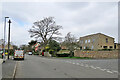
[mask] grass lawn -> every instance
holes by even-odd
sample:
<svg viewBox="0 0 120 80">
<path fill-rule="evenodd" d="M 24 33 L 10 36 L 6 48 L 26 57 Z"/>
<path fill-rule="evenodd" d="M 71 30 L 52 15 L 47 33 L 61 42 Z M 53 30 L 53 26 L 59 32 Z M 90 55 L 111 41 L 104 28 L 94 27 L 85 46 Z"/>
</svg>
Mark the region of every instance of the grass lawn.
<svg viewBox="0 0 120 80">
<path fill-rule="evenodd" d="M 61 58 L 72 59 L 90 59 L 92 58 L 84 57 L 58 57 L 56 58 Z"/>
<path fill-rule="evenodd" d="M 0 55 L 0 58 L 2 58 L 2 55 Z"/>
</svg>

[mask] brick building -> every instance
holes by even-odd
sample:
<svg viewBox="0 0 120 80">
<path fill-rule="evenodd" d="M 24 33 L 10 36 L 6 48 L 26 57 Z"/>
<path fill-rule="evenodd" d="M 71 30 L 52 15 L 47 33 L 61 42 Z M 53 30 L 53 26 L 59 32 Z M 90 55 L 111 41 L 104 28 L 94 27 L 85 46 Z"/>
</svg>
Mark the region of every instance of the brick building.
<svg viewBox="0 0 120 80">
<path fill-rule="evenodd" d="M 95 50 L 102 49 L 114 49 L 114 38 L 101 33 L 97 33 L 97 34 L 88 35 L 83 37 L 80 37 L 79 41 L 80 47 L 80 49 L 91 49 Z"/>
</svg>

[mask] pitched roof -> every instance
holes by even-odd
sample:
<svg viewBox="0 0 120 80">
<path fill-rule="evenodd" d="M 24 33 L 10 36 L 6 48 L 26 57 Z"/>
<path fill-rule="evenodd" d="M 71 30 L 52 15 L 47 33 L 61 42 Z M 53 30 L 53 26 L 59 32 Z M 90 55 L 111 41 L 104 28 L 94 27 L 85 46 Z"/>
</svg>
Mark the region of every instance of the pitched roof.
<svg viewBox="0 0 120 80">
<path fill-rule="evenodd" d="M 82 38 L 91 36 L 98 35 L 103 35 L 107 37 L 113 38 L 114 40 L 114 38 L 101 33 L 95 33 L 97 34 L 92 34 L 85 36 L 79 38 Z"/>
</svg>

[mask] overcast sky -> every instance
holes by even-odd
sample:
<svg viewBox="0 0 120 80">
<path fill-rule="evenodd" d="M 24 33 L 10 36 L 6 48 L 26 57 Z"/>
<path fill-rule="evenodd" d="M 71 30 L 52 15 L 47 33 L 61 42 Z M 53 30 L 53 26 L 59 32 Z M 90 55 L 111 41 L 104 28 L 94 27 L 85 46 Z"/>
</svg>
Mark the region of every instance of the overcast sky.
<svg viewBox="0 0 120 80">
<path fill-rule="evenodd" d="M 56 23 L 62 26 L 64 28 L 59 31 L 62 33 L 62 37 L 63 37 L 69 32 L 70 32 L 78 38 L 84 36 L 91 34 L 98 33 L 102 33 L 115 38 L 115 42 L 118 42 L 118 3 L 116 2 L 4 2 L 6 3 L 2 3 L 2 20 L 0 23 L 0 39 L 4 38 L 3 37 L 3 26 L 4 18 L 5 16 L 9 16 L 12 22 L 11 27 L 11 40 L 14 44 L 19 45 L 26 44 L 31 40 L 30 35 L 28 32 L 28 31 L 32 26 L 34 22 L 38 20 L 42 20 L 44 17 L 48 17 L 50 16 L 55 17 L 55 19 Z M 6 34 L 8 34 L 7 32 Z M 32 39 L 34 39 L 33 37 Z M 8 28 L 8 25 L 7 26 Z M 7 39 L 7 36 L 6 37 Z"/>
</svg>

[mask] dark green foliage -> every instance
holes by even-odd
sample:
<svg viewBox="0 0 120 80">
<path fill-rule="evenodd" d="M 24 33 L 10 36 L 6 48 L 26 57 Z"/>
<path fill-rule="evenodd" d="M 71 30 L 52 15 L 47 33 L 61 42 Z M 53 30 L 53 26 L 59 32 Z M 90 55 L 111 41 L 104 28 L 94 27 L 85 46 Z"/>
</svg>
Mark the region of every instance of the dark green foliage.
<svg viewBox="0 0 120 80">
<path fill-rule="evenodd" d="M 9 55 L 13 56 L 14 54 L 14 50 L 12 49 L 8 50 L 11 52 L 10 53 Z M 9 51 L 7 50 L 6 50 L 7 53 Z"/>
<path fill-rule="evenodd" d="M 61 48 L 58 42 L 54 40 L 50 40 L 49 43 L 49 49 L 56 51 L 59 51 Z"/>
<path fill-rule="evenodd" d="M 58 58 L 59 57 L 67 57 L 71 55 L 69 54 L 64 53 L 62 54 L 56 54 Z"/>
<path fill-rule="evenodd" d="M 58 52 L 61 48 L 58 42 L 54 40 L 50 40 L 49 43 L 49 49 L 44 50 L 47 51 L 49 51 L 50 54 L 53 54 L 51 55 L 55 57 L 57 52 Z"/>
<path fill-rule="evenodd" d="M 32 40 L 28 43 L 30 46 L 31 46 L 35 44 L 36 44 L 37 41 L 35 40 L 36 41 Z"/>
</svg>

